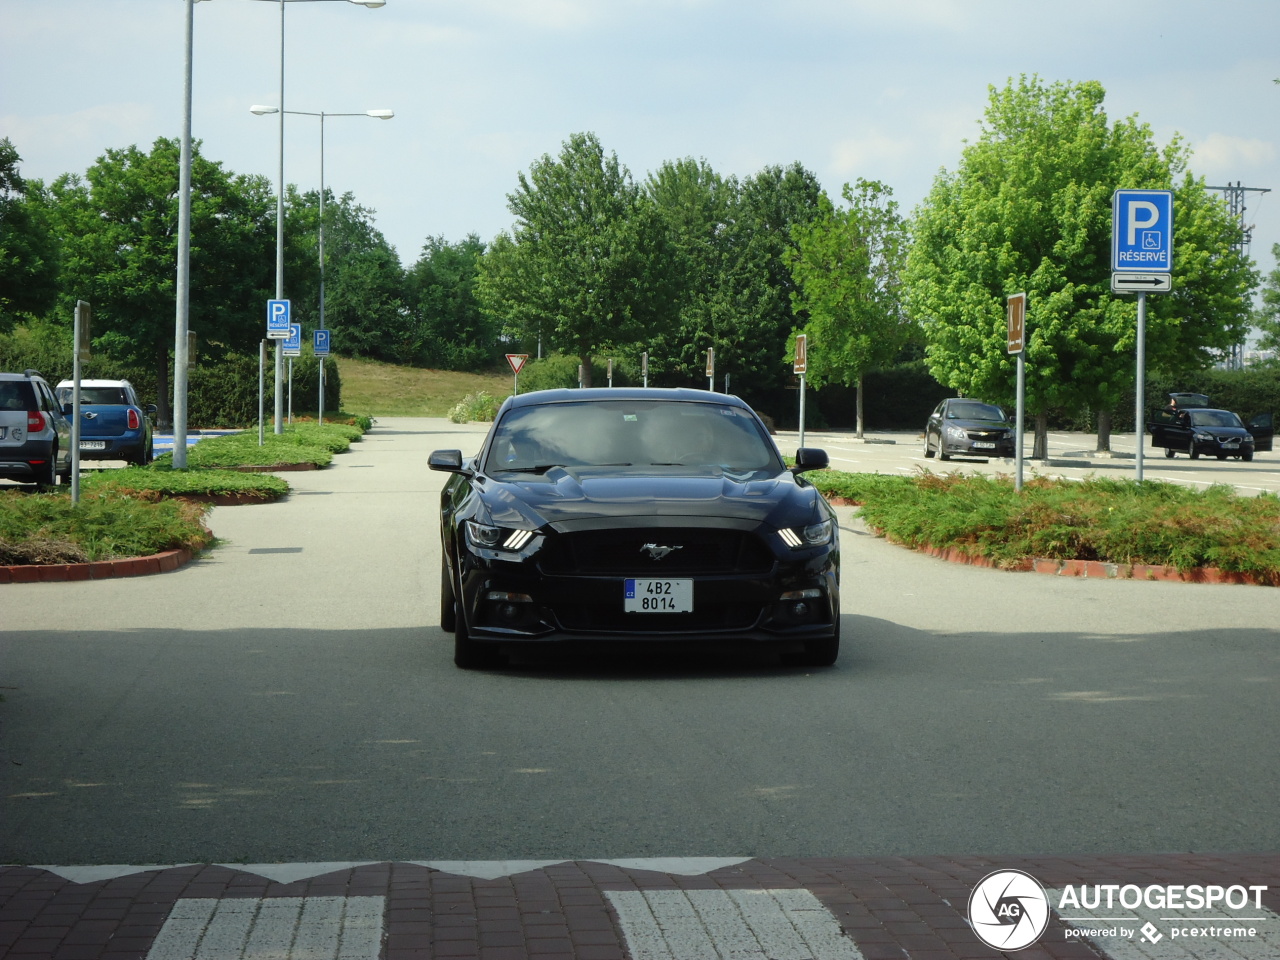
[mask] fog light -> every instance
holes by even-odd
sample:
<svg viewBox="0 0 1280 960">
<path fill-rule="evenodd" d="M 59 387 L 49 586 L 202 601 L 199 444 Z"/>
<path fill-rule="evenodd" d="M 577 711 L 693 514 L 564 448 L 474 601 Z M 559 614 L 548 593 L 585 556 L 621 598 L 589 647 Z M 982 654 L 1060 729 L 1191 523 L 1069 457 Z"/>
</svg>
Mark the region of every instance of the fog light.
<svg viewBox="0 0 1280 960">
<path fill-rule="evenodd" d="M 520 593 L 497 591 L 488 591 L 485 596 L 485 600 L 500 602 L 504 601 L 509 604 L 520 603 L 531 603 L 532 599 L 530 595 Z"/>
<path fill-rule="evenodd" d="M 792 616 L 798 619 L 805 619 L 809 614 L 810 609 L 808 604 L 803 602 L 796 602 L 791 609 Z"/>
</svg>

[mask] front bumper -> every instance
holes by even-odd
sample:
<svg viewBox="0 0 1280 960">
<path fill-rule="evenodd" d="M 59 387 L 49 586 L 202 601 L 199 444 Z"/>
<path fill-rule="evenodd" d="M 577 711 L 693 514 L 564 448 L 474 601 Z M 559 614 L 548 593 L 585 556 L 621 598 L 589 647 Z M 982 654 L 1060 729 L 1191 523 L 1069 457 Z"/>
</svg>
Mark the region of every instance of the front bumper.
<svg viewBox="0 0 1280 960">
<path fill-rule="evenodd" d="M 460 607 L 470 639 L 494 643 L 590 641 L 594 642 L 725 641 L 752 643 L 804 642 L 834 635 L 839 614 L 838 550 L 834 544 L 775 559 L 766 569 L 749 572 L 702 572 L 686 569 L 672 571 L 668 578 L 693 580 L 693 611 L 678 613 L 629 613 L 624 610 L 624 582 L 626 578 L 668 576 L 649 569 L 595 573 L 549 571 L 537 555 L 517 562 L 480 557 L 461 545 Z"/>
</svg>

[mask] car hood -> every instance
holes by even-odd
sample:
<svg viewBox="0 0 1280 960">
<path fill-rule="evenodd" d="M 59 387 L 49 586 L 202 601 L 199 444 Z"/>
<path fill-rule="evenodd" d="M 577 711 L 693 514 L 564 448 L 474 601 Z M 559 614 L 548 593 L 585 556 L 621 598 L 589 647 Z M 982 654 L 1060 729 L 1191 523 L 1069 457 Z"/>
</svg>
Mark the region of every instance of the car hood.
<svg viewBox="0 0 1280 960">
<path fill-rule="evenodd" d="M 547 524 L 567 529 L 579 526 L 578 522 L 608 519 L 715 518 L 758 523 L 768 521 L 782 527 L 812 522 L 820 508 L 818 491 L 787 473 L 774 478 L 740 481 L 724 474 L 674 475 L 634 474 L 582 475 L 557 467 L 543 476 L 531 476 L 513 480 L 490 480 L 484 486 L 484 499 L 494 522 L 502 525 Z"/>
<path fill-rule="evenodd" d="M 1246 428 L 1231 426 L 1193 426 L 1191 429 L 1196 433 L 1207 434 L 1220 438 L 1242 438 L 1252 436 Z"/>
</svg>

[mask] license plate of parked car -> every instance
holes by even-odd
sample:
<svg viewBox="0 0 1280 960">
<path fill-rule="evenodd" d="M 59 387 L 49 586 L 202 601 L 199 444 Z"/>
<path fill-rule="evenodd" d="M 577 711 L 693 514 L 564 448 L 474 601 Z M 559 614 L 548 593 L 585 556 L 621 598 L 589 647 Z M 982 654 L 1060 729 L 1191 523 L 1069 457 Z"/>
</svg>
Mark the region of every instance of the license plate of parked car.
<svg viewBox="0 0 1280 960">
<path fill-rule="evenodd" d="M 82 440 L 80 443 L 80 449 L 85 450 L 100 450 L 105 449 L 105 441 L 88 441 Z"/>
<path fill-rule="evenodd" d="M 624 611 L 648 613 L 687 613 L 693 611 L 693 579 L 640 579 L 624 579 Z"/>
<path fill-rule="evenodd" d="M 989 441 L 976 441 L 972 444 L 975 448 L 984 449 L 996 449 L 996 443 Z"/>
</svg>

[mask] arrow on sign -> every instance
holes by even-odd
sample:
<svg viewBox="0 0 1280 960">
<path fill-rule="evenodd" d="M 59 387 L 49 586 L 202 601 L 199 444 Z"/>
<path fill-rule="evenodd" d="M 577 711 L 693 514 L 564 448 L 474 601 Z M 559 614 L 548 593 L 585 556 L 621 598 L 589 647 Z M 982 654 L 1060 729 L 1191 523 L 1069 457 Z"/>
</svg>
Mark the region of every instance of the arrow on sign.
<svg viewBox="0 0 1280 960">
<path fill-rule="evenodd" d="M 1165 274 L 1112 273 L 1112 292 L 1171 292 L 1171 275 Z"/>
</svg>

